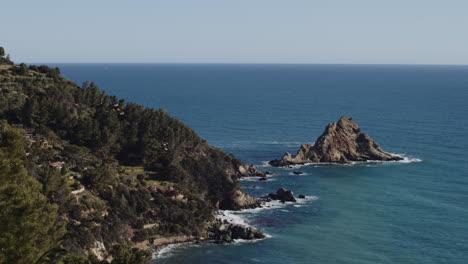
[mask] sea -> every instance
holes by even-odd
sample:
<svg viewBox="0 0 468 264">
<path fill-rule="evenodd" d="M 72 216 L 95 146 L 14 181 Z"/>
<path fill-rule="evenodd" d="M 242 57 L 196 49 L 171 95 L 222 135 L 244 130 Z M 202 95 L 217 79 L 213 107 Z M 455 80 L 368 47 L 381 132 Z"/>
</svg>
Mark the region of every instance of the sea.
<svg viewBox="0 0 468 264">
<path fill-rule="evenodd" d="M 434 263 L 467 264 L 468 258 L 468 66 L 414 65 L 350 65 L 230 64 L 51 64 L 60 68 L 64 76 L 80 84 L 87 80 L 93 81 L 109 94 L 156 109 L 163 108 L 192 128 L 212 145 L 235 155 L 247 163 L 256 165 L 260 169 L 274 172 L 267 182 L 260 181 L 256 178 L 248 178 L 241 181 L 243 189 L 253 196 L 260 197 L 284 187 L 307 197 L 297 203 L 273 203 L 264 208 L 237 212 L 225 211 L 220 213 L 234 221 L 255 226 L 267 234 L 268 238 L 254 242 L 239 241 L 226 245 L 202 244 L 185 244 L 167 247 L 155 253 L 153 263 L 173 264 L 178 263 L 270 263 L 350 263 L 361 264 L 392 263 L 407 264 Z M 313 144 L 328 123 L 337 121 L 341 116 L 349 116 L 359 124 L 362 131 L 378 142 L 384 150 L 405 157 L 402 162 L 367 162 L 344 165 L 314 164 L 292 168 L 272 168 L 266 163 L 289 152 L 294 154 L 302 143 Z M 302 175 L 293 174 L 297 169 Z"/>
</svg>

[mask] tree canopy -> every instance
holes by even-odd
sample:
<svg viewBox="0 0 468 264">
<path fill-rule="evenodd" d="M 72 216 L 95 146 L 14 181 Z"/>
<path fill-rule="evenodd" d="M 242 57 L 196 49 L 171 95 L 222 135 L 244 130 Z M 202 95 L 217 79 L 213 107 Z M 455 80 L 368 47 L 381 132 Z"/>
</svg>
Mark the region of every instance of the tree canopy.
<svg viewBox="0 0 468 264">
<path fill-rule="evenodd" d="M 64 233 L 63 227 L 59 222 L 57 218 L 57 212 L 58 206 L 49 204 L 46 197 L 41 192 L 41 186 L 36 180 L 29 176 L 24 166 L 24 153 L 23 138 L 19 131 L 12 128 L 3 123 L 0 127 L 0 235 L 0 263 L 11 263 L 26 264 L 35 263 L 49 250 L 57 246 L 59 239 Z"/>
</svg>

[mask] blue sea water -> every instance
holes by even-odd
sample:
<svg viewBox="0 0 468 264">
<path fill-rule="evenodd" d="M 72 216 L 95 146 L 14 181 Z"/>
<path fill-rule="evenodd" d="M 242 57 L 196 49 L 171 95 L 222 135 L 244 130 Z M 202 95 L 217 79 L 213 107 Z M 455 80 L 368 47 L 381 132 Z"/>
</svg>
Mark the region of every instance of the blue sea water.
<svg viewBox="0 0 468 264">
<path fill-rule="evenodd" d="M 60 68 L 65 76 L 79 83 L 90 79 L 108 93 L 151 107 L 164 109 L 190 126 L 211 144 L 235 155 L 247 162 L 275 172 L 270 181 L 262 182 L 251 179 L 241 181 L 245 190 L 255 196 L 262 196 L 282 186 L 310 197 L 301 203 L 231 214 L 259 228 L 272 237 L 253 243 L 240 242 L 230 245 L 188 245 L 176 247 L 161 253 L 155 263 L 399 263 L 468 263 L 468 66 L 336 65 L 256 65 L 172 64 L 60 64 Z M 393 163 L 366 163 L 347 166 L 329 165 L 312 165 L 299 168 L 305 175 L 291 175 L 292 170 L 266 167 L 264 162 L 281 156 L 286 151 L 295 153 L 301 143 L 313 143 L 329 122 L 337 121 L 341 115 L 350 116 L 359 123 L 363 131 L 379 142 L 384 150 L 405 155 L 407 162 Z"/>
</svg>

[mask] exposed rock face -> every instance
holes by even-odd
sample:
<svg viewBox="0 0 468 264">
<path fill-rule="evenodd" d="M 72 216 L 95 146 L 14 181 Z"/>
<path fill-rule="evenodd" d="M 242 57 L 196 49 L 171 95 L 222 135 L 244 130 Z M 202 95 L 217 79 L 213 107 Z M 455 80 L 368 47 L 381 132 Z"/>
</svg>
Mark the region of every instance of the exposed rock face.
<svg viewBox="0 0 468 264">
<path fill-rule="evenodd" d="M 285 202 L 296 202 L 296 200 L 294 196 L 294 193 L 290 190 L 285 189 L 285 188 L 282 187 L 277 190 L 276 194 L 270 193 L 267 197 L 273 200 L 279 200 L 284 203 Z"/>
<path fill-rule="evenodd" d="M 234 241 L 234 239 L 242 239 L 249 240 L 260 239 L 265 238 L 265 235 L 260 231 L 255 228 L 248 226 L 236 224 L 229 223 L 225 221 L 216 220 L 210 231 L 209 237 L 216 242 L 221 243 L 230 243 Z"/>
<path fill-rule="evenodd" d="M 261 206 L 261 202 L 257 199 L 250 196 L 243 191 L 239 189 L 234 189 L 231 193 L 229 197 L 225 201 L 218 205 L 218 208 L 232 210 L 238 210 L 245 209 L 256 208 Z M 265 179 L 266 181 L 266 174 L 258 170 L 252 165 L 245 164 L 239 161 L 240 162 L 239 166 L 235 165 L 225 171 L 230 176 L 232 183 L 238 179 L 243 177 L 256 176 L 260 177 L 260 180 Z"/>
<path fill-rule="evenodd" d="M 260 171 L 259 171 L 252 165 L 243 164 L 238 167 L 237 174 L 240 177 L 257 176 L 261 177 L 265 177 L 266 175 L 266 174 Z"/>
<path fill-rule="evenodd" d="M 232 204 L 223 207 L 233 210 L 239 210 L 243 209 L 256 208 L 261 206 L 261 202 L 257 199 L 252 197 L 241 190 L 238 190 L 234 191 L 230 200 L 231 202 L 232 200 Z"/>
<path fill-rule="evenodd" d="M 402 158 L 383 151 L 375 141 L 367 135 L 361 132 L 357 123 L 350 118 L 344 116 L 336 123 L 332 123 L 328 125 L 322 135 L 318 138 L 313 146 L 308 144 L 302 144 L 295 157 L 287 152 L 281 159 L 270 161 L 270 165 L 275 166 L 284 166 L 314 162 L 347 163 L 353 161 L 366 161 L 370 160 L 387 161 L 392 161 L 401 160 Z"/>
</svg>

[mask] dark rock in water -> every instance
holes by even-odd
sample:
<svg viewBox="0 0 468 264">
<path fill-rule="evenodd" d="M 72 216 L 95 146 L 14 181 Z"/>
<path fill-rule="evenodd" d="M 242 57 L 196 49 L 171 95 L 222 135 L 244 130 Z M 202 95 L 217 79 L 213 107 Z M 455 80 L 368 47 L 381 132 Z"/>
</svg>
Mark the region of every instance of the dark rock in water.
<svg viewBox="0 0 468 264">
<path fill-rule="evenodd" d="M 304 172 L 297 171 L 293 171 L 293 174 L 298 175 L 302 175 L 303 173 Z"/>
<path fill-rule="evenodd" d="M 306 195 L 301 194 L 298 196 L 298 198 L 303 199 L 307 198 L 304 196 Z"/>
<path fill-rule="evenodd" d="M 270 193 L 267 197 L 273 200 L 279 200 L 282 202 L 296 202 L 296 200 L 293 192 L 282 187 L 281 188 L 280 187 L 274 195 L 274 193 Z"/>
<path fill-rule="evenodd" d="M 280 159 L 270 161 L 269 164 L 273 166 L 288 166 L 298 164 L 302 164 L 314 162 L 348 163 L 352 161 L 367 161 L 371 160 L 386 161 L 393 161 L 402 160 L 402 158 L 383 151 L 375 141 L 367 135 L 361 132 L 356 122 L 350 118 L 342 116 L 337 123 L 330 123 L 326 128 L 322 135 L 318 138 L 313 146 L 309 144 L 303 144 L 294 157 L 288 152 Z"/>
<path fill-rule="evenodd" d="M 260 239 L 265 237 L 266 236 L 255 228 L 241 225 L 231 225 L 231 230 L 232 238 L 235 239 L 245 239 L 247 240 Z"/>
<path fill-rule="evenodd" d="M 262 177 L 258 180 L 261 181 L 267 181 L 267 177 Z"/>
<path fill-rule="evenodd" d="M 214 240 L 219 243 L 230 243 L 234 241 L 234 239 L 242 239 L 249 240 L 260 239 L 265 238 L 265 235 L 260 231 L 253 227 L 242 225 L 229 223 L 225 221 L 216 220 L 210 229 L 210 235 L 209 233 L 210 238 Z"/>
<path fill-rule="evenodd" d="M 270 171 L 265 171 L 264 173 L 265 175 L 269 175 L 274 174 Z"/>
</svg>

